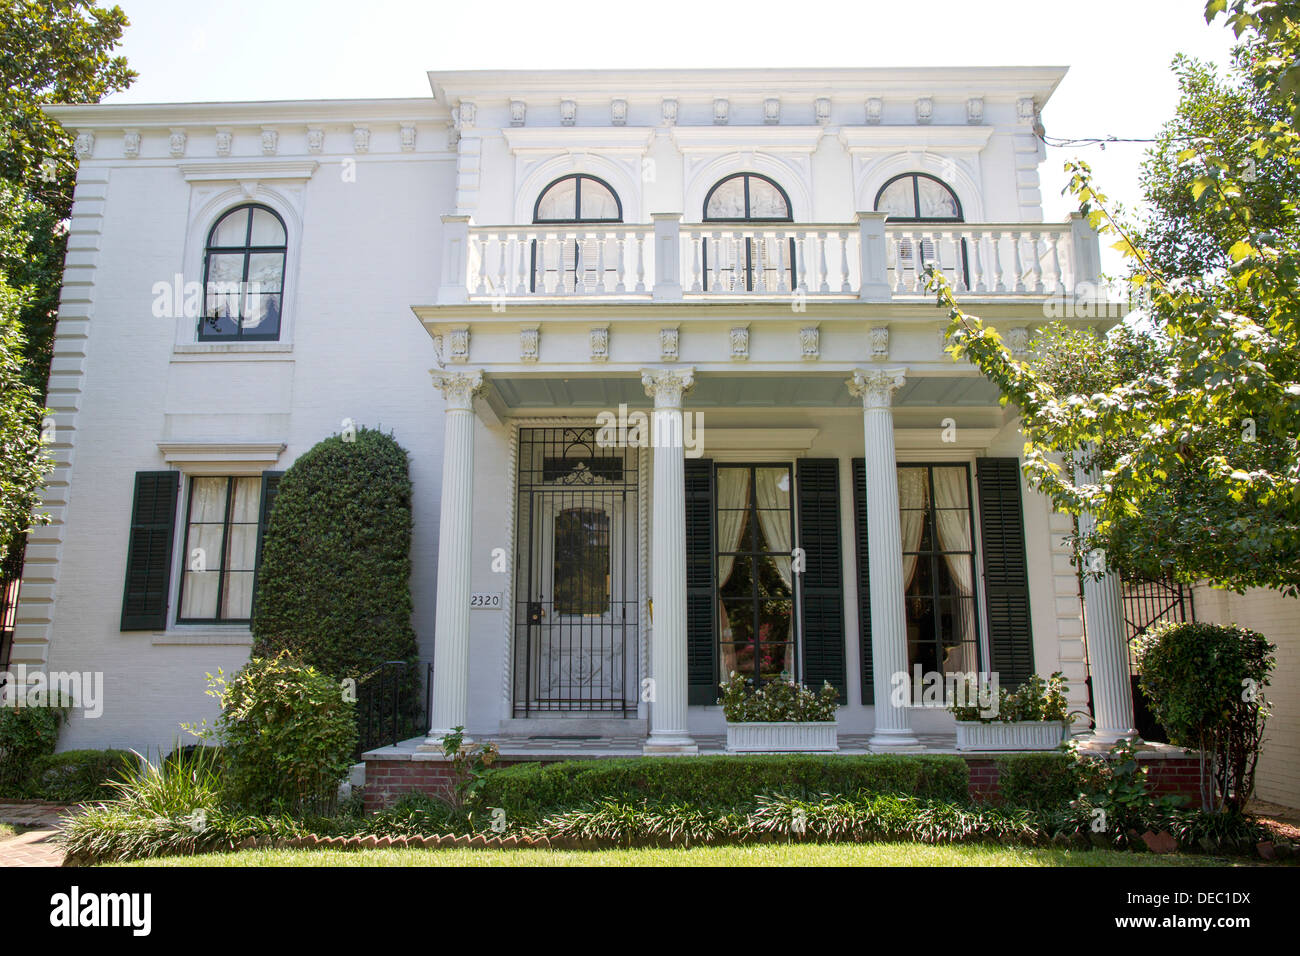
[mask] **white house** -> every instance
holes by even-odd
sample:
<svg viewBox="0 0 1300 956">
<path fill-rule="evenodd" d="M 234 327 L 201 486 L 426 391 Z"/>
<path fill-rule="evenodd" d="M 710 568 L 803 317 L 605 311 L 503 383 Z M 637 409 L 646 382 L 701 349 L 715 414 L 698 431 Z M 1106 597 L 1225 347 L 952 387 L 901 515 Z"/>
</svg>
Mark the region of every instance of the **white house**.
<svg viewBox="0 0 1300 956">
<path fill-rule="evenodd" d="M 410 454 L 415 492 L 414 621 L 423 658 L 433 662 L 432 733 L 464 724 L 472 735 L 636 735 L 649 753 L 693 752 L 696 737 L 723 730 L 716 685 L 728 672 L 833 683 L 842 690 L 841 733 L 869 734 L 873 749 L 906 749 L 953 726 L 946 711 L 895 700 L 895 674 L 996 671 L 1003 686 L 1060 669 L 1071 679 L 1073 706 L 1089 706 L 1078 582 L 1061 537 L 1071 524 L 1022 483 L 1017 418 L 983 377 L 944 352 L 945 314 L 924 291 L 919 266 L 935 261 L 964 300 L 1020 350 L 1047 319 L 1112 324 L 1097 300 L 1098 241 L 1083 221 L 1042 222 L 1037 125 L 1064 68 L 1003 68 L 485 72 L 432 73 L 429 99 L 65 106 L 49 112 L 76 134 L 79 173 L 50 388 L 57 466 L 45 497 L 53 522 L 30 535 L 10 665 L 104 674 L 102 716 L 74 715 L 60 746 L 170 747 L 181 723 L 213 716 L 203 676 L 246 660 L 259 534 L 274 477 L 320 439 L 353 423 L 390 428 Z M 1111 740 L 1133 724 L 1117 582 L 1087 586 L 1096 733 Z M 208 554 L 204 571 L 188 562 L 198 541 Z"/>
</svg>

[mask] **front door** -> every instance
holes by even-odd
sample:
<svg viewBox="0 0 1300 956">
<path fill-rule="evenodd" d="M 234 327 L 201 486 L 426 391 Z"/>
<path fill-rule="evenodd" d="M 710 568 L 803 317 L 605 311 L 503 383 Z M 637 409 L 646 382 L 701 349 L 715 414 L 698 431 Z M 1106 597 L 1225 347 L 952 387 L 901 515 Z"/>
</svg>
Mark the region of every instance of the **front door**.
<svg viewBox="0 0 1300 956">
<path fill-rule="evenodd" d="M 517 718 L 567 712 L 636 717 L 639 668 L 637 544 L 637 465 L 635 449 L 599 447 L 594 427 L 520 429 L 514 644 L 514 712 Z"/>
</svg>

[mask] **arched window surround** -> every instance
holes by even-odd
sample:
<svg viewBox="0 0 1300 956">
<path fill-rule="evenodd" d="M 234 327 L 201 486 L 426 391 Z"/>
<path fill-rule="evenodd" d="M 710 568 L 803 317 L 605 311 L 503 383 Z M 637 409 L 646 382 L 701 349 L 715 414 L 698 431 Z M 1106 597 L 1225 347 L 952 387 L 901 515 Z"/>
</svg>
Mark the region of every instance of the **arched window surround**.
<svg viewBox="0 0 1300 956">
<path fill-rule="evenodd" d="M 703 222 L 793 222 L 793 207 L 788 193 L 777 181 L 767 175 L 750 171 L 743 171 L 726 175 L 713 184 L 704 197 L 701 214 Z M 737 179 L 744 179 L 745 215 L 741 217 L 710 217 L 707 212 L 710 203 L 717 190 L 726 184 Z M 751 200 L 751 180 L 758 180 L 772 187 L 779 193 L 787 211 L 784 217 L 759 217 L 750 214 Z"/>
<path fill-rule="evenodd" d="M 873 202 L 872 208 L 878 210 L 881 198 L 891 186 L 902 180 L 911 179 L 913 183 L 913 193 L 914 209 L 920 212 L 920 180 L 927 180 L 940 186 L 952 199 L 957 211 L 956 217 L 926 217 L 918 215 L 913 217 L 889 216 L 893 221 L 925 223 L 926 222 L 965 222 L 963 207 L 959 196 L 952 186 L 933 174 L 920 170 L 913 170 L 893 175 L 882 184 L 876 192 Z"/>
<path fill-rule="evenodd" d="M 532 220 L 533 224 L 594 223 L 620 223 L 624 221 L 622 200 L 617 190 L 603 178 L 584 172 L 573 172 L 555 178 L 540 190 L 534 203 Z M 560 184 L 570 180 L 576 181 L 575 218 L 569 219 L 543 219 L 539 218 L 541 204 L 547 193 Z M 583 217 L 581 202 L 583 180 L 596 183 L 608 191 L 617 206 L 617 217 L 611 218 Z"/>
<path fill-rule="evenodd" d="M 752 292 L 759 286 L 768 291 L 779 288 L 783 272 L 791 290 L 796 284 L 796 242 L 792 236 L 785 240 L 767 238 L 721 239 L 715 249 L 720 258 L 719 275 L 726 273 L 721 290 L 710 289 L 710 284 L 718 279 L 709 268 L 710 242 L 702 239 L 701 260 L 705 291 L 736 292 L 742 285 L 745 292 Z M 793 207 L 788 193 L 776 180 L 763 174 L 744 170 L 730 173 L 717 180 L 705 195 L 701 208 L 701 223 L 793 223 Z M 744 215 L 740 217 L 712 217 L 708 215 L 708 208 L 717 190 L 738 179 L 744 180 Z M 751 183 L 754 179 L 774 189 L 785 206 L 786 216 L 752 216 Z M 782 259 L 784 264 L 773 265 Z"/>
<path fill-rule="evenodd" d="M 199 342 L 274 342 L 280 339 L 282 323 L 289 235 L 289 231 L 284 219 L 277 211 L 265 203 L 249 201 L 230 206 L 213 219 L 206 236 L 203 248 L 203 307 L 198 322 L 197 335 Z M 240 319 L 233 335 L 213 332 L 217 321 L 216 308 L 229 303 L 230 295 L 212 291 L 219 280 L 212 276 L 213 262 L 218 258 L 229 261 L 239 274 L 238 280 L 231 277 L 223 281 L 238 282 L 236 301 Z M 247 331 L 242 324 L 250 298 L 254 294 L 264 297 L 264 310 L 274 310 L 274 326 L 260 332 L 256 326 Z M 251 273 L 255 259 L 261 259 L 263 267 L 274 267 L 274 256 L 279 256 L 278 275 L 274 275 L 276 288 L 253 293 L 249 282 L 256 282 Z M 259 212 L 268 214 L 280 228 L 279 241 L 269 243 L 255 240 L 253 234 L 256 216 Z M 227 238 L 238 241 L 218 242 L 218 229 L 229 220 L 238 227 L 234 215 L 247 212 L 242 239 L 236 234 Z"/>
</svg>

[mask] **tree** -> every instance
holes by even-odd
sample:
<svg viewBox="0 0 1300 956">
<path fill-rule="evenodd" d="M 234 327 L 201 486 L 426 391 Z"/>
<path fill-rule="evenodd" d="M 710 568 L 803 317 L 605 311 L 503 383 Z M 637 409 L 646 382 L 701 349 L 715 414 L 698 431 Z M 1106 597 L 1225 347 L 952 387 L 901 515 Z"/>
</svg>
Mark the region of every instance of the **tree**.
<svg viewBox="0 0 1300 956">
<path fill-rule="evenodd" d="M 1170 124 L 1148 163 L 1145 180 L 1153 214 L 1145 224 L 1132 224 L 1100 193 L 1084 163 L 1069 164 L 1071 189 L 1093 228 L 1116 237 L 1152 330 L 1135 355 L 1131 336 L 1097 343 L 1093 367 L 1082 373 L 1063 373 L 1059 361 L 1040 366 L 1016 360 L 994 329 L 962 309 L 938 271 L 930 269 L 931 286 L 949 311 L 953 355 L 968 357 L 1020 410 L 1027 478 L 1067 513 L 1092 513 L 1096 531 L 1074 542 L 1078 552 L 1102 551 L 1122 571 L 1198 580 L 1237 590 L 1263 585 L 1300 595 L 1300 291 L 1300 250 L 1294 225 L 1300 203 L 1300 2 L 1210 0 L 1206 20 L 1226 15 L 1241 41 L 1238 86 L 1204 83 L 1204 73 L 1187 67 L 1179 118 Z M 1167 149 L 1190 135 L 1170 160 Z M 1215 90 L 1208 106 L 1197 91 Z"/>
<path fill-rule="evenodd" d="M 410 620 L 412 609 L 410 590 L 411 489 L 407 454 L 390 435 L 364 427 L 357 430 L 353 441 L 337 434 L 322 441 L 296 460 L 282 477 L 266 531 L 253 615 L 253 656 L 269 658 L 284 650 L 336 679 L 357 678 L 386 660 L 415 661 L 417 648 Z"/>
</svg>

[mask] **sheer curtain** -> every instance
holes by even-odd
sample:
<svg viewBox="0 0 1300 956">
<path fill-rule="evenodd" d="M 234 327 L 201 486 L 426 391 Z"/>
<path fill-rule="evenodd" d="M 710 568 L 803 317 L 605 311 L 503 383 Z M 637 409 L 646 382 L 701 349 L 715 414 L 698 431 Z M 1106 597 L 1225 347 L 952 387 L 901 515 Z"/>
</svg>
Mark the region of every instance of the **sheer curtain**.
<svg viewBox="0 0 1300 956">
<path fill-rule="evenodd" d="M 786 469 L 758 468 L 756 472 L 755 493 L 760 524 L 775 566 L 787 588 L 792 585 L 791 539 L 789 473 Z"/>
<path fill-rule="evenodd" d="M 260 478 L 247 477 L 234 480 L 234 499 L 228 536 L 225 566 L 226 580 L 223 592 L 222 618 L 234 620 L 250 618 L 253 593 L 253 584 L 260 503 Z"/>
<path fill-rule="evenodd" d="M 897 473 L 899 497 L 901 541 L 903 553 L 903 586 L 905 593 L 910 585 L 916 569 L 918 556 L 915 552 L 919 547 L 923 533 L 928 491 L 925 468 L 899 468 Z"/>
<path fill-rule="evenodd" d="M 179 617 L 183 619 L 212 619 L 218 616 L 217 600 L 218 582 L 223 564 L 221 550 L 226 502 L 227 479 L 223 477 L 196 477 L 191 480 L 191 495 L 187 541 L 188 553 L 184 555 L 183 597 Z"/>
<path fill-rule="evenodd" d="M 716 497 L 718 537 L 718 551 L 739 549 L 749 498 L 750 473 L 747 468 L 723 468 L 716 471 Z M 719 554 L 717 560 L 717 588 L 723 672 L 725 678 L 735 669 L 735 649 L 728 642 L 732 639 L 730 626 L 722 596 L 722 589 L 731 576 L 735 560 L 733 555 Z"/>
<path fill-rule="evenodd" d="M 954 612 L 957 646 L 949 649 L 945 657 L 945 666 L 950 671 L 976 671 L 974 638 L 972 560 L 969 553 L 952 553 L 971 551 L 970 515 L 967 498 L 967 474 L 965 468 L 934 468 L 933 474 L 938 545 L 958 595 Z"/>
</svg>

